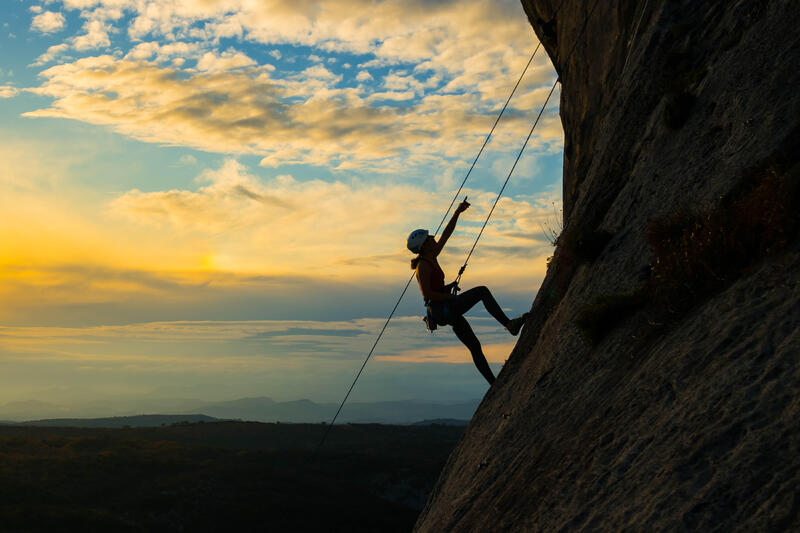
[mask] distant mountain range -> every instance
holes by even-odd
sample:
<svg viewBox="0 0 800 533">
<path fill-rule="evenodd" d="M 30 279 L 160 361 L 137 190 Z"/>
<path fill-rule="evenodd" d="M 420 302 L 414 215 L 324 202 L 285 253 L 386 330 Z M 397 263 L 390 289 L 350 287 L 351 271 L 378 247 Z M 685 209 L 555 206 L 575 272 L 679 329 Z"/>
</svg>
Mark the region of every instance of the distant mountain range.
<svg viewBox="0 0 800 533">
<path fill-rule="evenodd" d="M 62 416 L 70 416 L 71 410 L 62 406 L 36 400 L 28 400 L 24 401 L 11 402 L 0 406 L 0 419 L 7 419 L 13 421 L 17 421 L 41 418 L 50 418 Z"/>
<path fill-rule="evenodd" d="M 203 415 L 190 414 L 186 415 L 139 415 L 97 418 L 60 418 L 33 420 L 20 422 L 8 421 L 0 421 L 0 425 L 52 427 L 94 428 L 136 428 L 170 426 L 178 424 L 190 424 L 210 422 L 222 422 L 227 420 Z M 462 419 L 448 419 L 431 419 L 415 422 L 411 424 L 397 424 L 399 425 L 422 426 L 466 426 L 470 420 Z"/>
<path fill-rule="evenodd" d="M 140 427 L 156 427 L 184 423 L 214 422 L 221 420 L 205 415 L 190 414 L 192 415 L 140 415 L 99 418 L 62 418 L 35 420 L 22 422 L 5 422 L 9 424 L 32 426 L 62 427 L 105 428 Z"/>
<path fill-rule="evenodd" d="M 283 402 L 277 402 L 267 397 L 256 397 L 219 402 L 192 402 L 185 400 L 177 401 L 179 407 L 175 409 L 176 401 L 164 400 L 161 406 L 157 401 L 148 401 L 148 409 L 157 412 L 174 412 L 179 409 L 182 415 L 143 415 L 133 412 L 118 412 L 120 408 L 107 408 L 104 413 L 101 406 L 70 408 L 35 400 L 10 403 L 0 406 L 0 419 L 17 423 L 27 421 L 41 425 L 67 425 L 81 427 L 155 426 L 186 421 L 193 422 L 219 419 L 293 423 L 314 423 L 329 422 L 338 409 L 338 404 L 328 403 L 316 403 L 307 399 Z M 356 402 L 345 404 L 336 423 L 373 423 L 396 424 L 431 423 L 448 424 L 452 421 L 466 423 L 472 416 L 480 400 L 474 400 L 450 403 L 415 400 L 376 402 Z M 98 417 L 98 415 L 119 415 Z"/>
<path fill-rule="evenodd" d="M 339 422 L 369 422 L 395 424 L 406 424 L 428 419 L 454 419 L 469 420 L 478 406 L 479 400 L 449 404 L 411 400 L 410 401 L 356 402 L 345 404 L 337 420 Z M 276 402 L 264 396 L 210 404 L 200 407 L 198 411 L 214 417 L 269 422 L 304 422 L 308 423 L 329 422 L 336 412 L 338 404 L 327 403 L 319 404 L 306 399 L 286 402 Z"/>
</svg>

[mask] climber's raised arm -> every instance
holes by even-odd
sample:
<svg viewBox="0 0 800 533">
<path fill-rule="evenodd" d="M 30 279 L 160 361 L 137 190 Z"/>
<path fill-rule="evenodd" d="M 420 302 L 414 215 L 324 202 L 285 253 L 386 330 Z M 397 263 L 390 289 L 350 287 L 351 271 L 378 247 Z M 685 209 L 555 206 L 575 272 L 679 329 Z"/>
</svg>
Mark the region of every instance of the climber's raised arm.
<svg viewBox="0 0 800 533">
<path fill-rule="evenodd" d="M 470 207 L 470 205 L 467 201 L 465 196 L 465 200 L 460 203 L 455 210 L 450 220 L 445 228 L 436 244 L 435 255 L 438 256 L 441 252 L 450 236 L 454 230 L 460 213 L 464 211 Z"/>
</svg>

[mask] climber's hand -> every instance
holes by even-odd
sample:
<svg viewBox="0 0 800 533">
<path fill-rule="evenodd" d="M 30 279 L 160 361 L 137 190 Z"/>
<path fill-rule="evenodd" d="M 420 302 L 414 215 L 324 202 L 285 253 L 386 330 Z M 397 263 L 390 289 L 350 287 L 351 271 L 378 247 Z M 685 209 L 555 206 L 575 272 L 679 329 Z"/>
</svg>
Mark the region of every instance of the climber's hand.
<svg viewBox="0 0 800 533">
<path fill-rule="evenodd" d="M 451 283 L 446 285 L 445 288 L 449 293 L 455 296 L 461 289 L 460 288 L 455 281 Z"/>
</svg>

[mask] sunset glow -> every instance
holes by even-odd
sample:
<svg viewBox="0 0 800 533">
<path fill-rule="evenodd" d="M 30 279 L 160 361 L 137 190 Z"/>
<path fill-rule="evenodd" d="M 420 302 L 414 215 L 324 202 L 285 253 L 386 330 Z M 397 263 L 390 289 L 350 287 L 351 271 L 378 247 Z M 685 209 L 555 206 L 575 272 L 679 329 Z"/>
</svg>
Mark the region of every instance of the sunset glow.
<svg viewBox="0 0 800 533">
<path fill-rule="evenodd" d="M 518 2 L 391 0 L 325 0 L 321 2 L 225 0 L 8 0 L 0 17 L 0 212 L 0 403 L 36 398 L 57 403 L 122 394 L 228 398 L 250 395 L 331 400 L 341 396 L 410 274 L 405 239 L 411 228 L 435 228 L 537 42 Z M 527 310 L 544 275 L 547 256 L 553 251 L 541 226 L 556 223 L 560 207 L 562 134 L 554 97 L 473 257 L 462 285 L 488 285 L 511 314 Z M 467 351 L 447 328 L 428 336 L 419 318 L 423 311 L 418 289 L 412 286 L 356 397 L 379 399 L 480 396 L 486 388 Z M 544 53 L 540 52 L 463 192 L 471 203 L 440 262 L 450 277 L 456 273 L 556 76 Z M 488 318 L 473 319 L 492 363 L 502 363 L 514 343 Z"/>
</svg>

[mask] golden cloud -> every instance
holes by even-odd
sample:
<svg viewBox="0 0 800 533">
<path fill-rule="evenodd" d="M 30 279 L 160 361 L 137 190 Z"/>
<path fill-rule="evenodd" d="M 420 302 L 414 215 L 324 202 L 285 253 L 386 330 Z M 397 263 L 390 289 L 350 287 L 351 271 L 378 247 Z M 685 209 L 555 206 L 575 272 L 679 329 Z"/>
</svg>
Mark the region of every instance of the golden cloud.
<svg viewBox="0 0 800 533">
<path fill-rule="evenodd" d="M 31 28 L 42 33 L 52 33 L 61 30 L 65 24 L 65 18 L 62 13 L 47 11 L 34 16 L 32 21 Z"/>
<path fill-rule="evenodd" d="M 377 361 L 384 361 L 415 363 L 467 363 L 471 361 L 471 356 L 467 349 L 462 345 L 453 344 L 415 348 L 410 350 L 404 350 L 394 355 L 375 356 Z M 482 345 L 482 350 L 488 362 L 493 363 L 504 363 L 515 346 L 515 342 L 506 342 L 504 343 L 494 343 Z"/>
<path fill-rule="evenodd" d="M 373 167 L 391 171 L 405 168 L 417 158 L 429 161 L 462 156 L 473 149 L 492 119 L 476 109 L 476 99 L 468 95 L 433 95 L 406 109 L 370 106 L 373 99 L 410 99 L 414 92 L 361 95 L 358 89 L 333 89 L 338 78 L 320 65 L 309 68 L 301 78 L 278 80 L 271 77 L 272 66 L 248 67 L 252 60 L 241 54 L 231 52 L 218 56 L 208 53 L 197 64 L 204 72 L 182 70 L 142 60 L 117 59 L 112 56 L 91 57 L 49 68 L 41 74 L 47 81 L 33 92 L 55 98 L 50 108 L 24 113 L 29 117 L 58 117 L 105 125 L 139 140 L 225 153 L 246 153 L 262 155 L 265 166 L 295 163 Z M 560 142 L 561 134 L 554 116 L 547 127 L 540 130 L 533 143 L 548 144 Z M 517 118 L 508 118 L 502 135 L 516 139 L 525 134 L 528 124 Z"/>
<path fill-rule="evenodd" d="M 130 362 L 153 364 L 187 363 L 219 366 L 225 361 L 244 367 L 256 368 L 273 366 L 280 359 L 309 359 L 327 362 L 361 360 L 364 349 L 383 325 L 384 319 L 355 319 L 334 321 L 294 320 L 210 321 L 170 321 L 137 323 L 124 325 L 71 327 L 55 326 L 0 326 L 0 351 L 7 361 L 19 355 L 24 362 L 37 358 L 44 360 Z M 469 351 L 449 331 L 432 337 L 425 334 L 418 317 L 399 316 L 394 320 L 374 361 L 417 363 L 471 363 Z M 485 342 L 482 347 L 489 363 L 504 362 L 515 343 L 502 328 L 490 319 L 472 317 L 471 322 Z M 245 356 L 252 351 L 261 355 L 256 358 Z M 202 346 L 217 348 L 197 349 Z"/>
<path fill-rule="evenodd" d="M 14 87 L 10 85 L 0 85 L 0 99 L 11 98 L 17 95 L 19 91 Z"/>
<path fill-rule="evenodd" d="M 0 207 L 6 215 L 0 221 L 0 298 L 5 302 L 0 314 L 6 320 L 22 317 L 37 317 L 46 309 L 51 318 L 61 310 L 134 303 L 152 309 L 177 302 L 185 307 L 202 305 L 220 296 L 209 288 L 224 288 L 228 295 L 255 293 L 308 298 L 324 283 L 341 291 L 351 290 L 354 280 L 362 291 L 407 279 L 409 254 L 405 248 L 405 235 L 414 227 L 434 226 L 450 197 L 425 183 L 393 183 L 391 179 L 366 182 L 355 179 L 346 181 L 298 180 L 286 175 L 264 179 L 231 158 L 218 168 L 199 172 L 197 190 L 127 191 L 106 204 L 106 198 L 71 183 L 66 171 L 70 162 L 48 156 L 47 148 L 22 143 L 7 145 L 0 153 Z M 541 235 L 540 222 L 552 217 L 556 192 L 546 195 L 502 199 L 470 264 L 466 282 L 533 293 L 545 271 L 544 259 L 552 251 Z M 466 212 L 442 259 L 446 272 L 454 275 L 494 198 L 494 192 L 467 190 L 474 207 Z"/>
<path fill-rule="evenodd" d="M 185 0 L 158 3 L 129 0 L 67 0 L 65 9 L 81 9 L 86 33 L 68 40 L 70 46 L 84 48 L 107 46 L 108 32 L 123 30 L 112 24 L 131 21 L 127 31 L 135 39 L 148 37 L 149 41 L 136 44 L 122 60 L 111 55 L 85 58 L 42 71 L 44 83 L 31 91 L 53 97 L 52 106 L 24 114 L 29 117 L 59 117 L 103 125 L 142 141 L 185 146 L 221 153 L 259 154 L 265 167 L 300 163 L 370 171 L 395 172 L 420 163 L 463 157 L 479 143 L 535 39 L 517 2 L 394 0 L 327 0 L 313 3 L 276 0 L 255 3 L 242 0 Z M 417 63 L 416 69 L 392 71 L 377 81 L 381 87 L 341 87 L 342 78 L 319 64 L 282 79 L 275 75 L 273 65 L 259 64 L 239 50 L 211 51 L 220 37 L 235 37 L 266 44 L 303 44 L 323 50 L 374 54 L 376 60 L 360 65 L 359 81 L 370 80 L 369 64 Z M 541 91 L 554 77 L 542 52 L 525 89 L 517 97 L 516 109 L 535 110 L 540 104 Z M 525 134 L 528 125 L 521 112 L 510 113 L 496 142 L 512 141 Z M 559 122 L 550 116 L 532 142 L 536 146 L 561 145 Z M 35 64 L 42 64 L 63 55 L 65 43 L 42 54 Z M 181 68 L 186 60 L 197 60 L 196 67 Z M 134 18 L 118 18 L 123 10 Z M 402 103 L 420 97 L 413 105 Z M 172 58 L 172 66 L 162 64 Z"/>
</svg>

